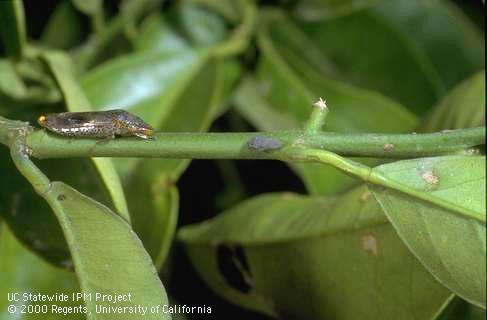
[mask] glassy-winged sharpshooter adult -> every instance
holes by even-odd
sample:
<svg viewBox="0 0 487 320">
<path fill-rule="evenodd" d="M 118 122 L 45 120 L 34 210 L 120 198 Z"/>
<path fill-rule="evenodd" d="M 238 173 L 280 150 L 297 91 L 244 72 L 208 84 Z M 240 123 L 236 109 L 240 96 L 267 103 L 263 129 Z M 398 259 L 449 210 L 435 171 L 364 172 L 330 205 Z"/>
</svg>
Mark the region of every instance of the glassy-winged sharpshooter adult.
<svg viewBox="0 0 487 320">
<path fill-rule="evenodd" d="M 42 115 L 38 118 L 39 125 L 54 133 L 65 136 L 75 137 L 98 138 L 107 138 L 105 139 L 115 138 L 115 136 L 136 136 L 145 139 L 153 138 L 154 131 L 151 126 L 138 117 L 126 111 L 118 110 L 99 111 L 93 112 L 72 112 L 54 113 Z"/>
</svg>

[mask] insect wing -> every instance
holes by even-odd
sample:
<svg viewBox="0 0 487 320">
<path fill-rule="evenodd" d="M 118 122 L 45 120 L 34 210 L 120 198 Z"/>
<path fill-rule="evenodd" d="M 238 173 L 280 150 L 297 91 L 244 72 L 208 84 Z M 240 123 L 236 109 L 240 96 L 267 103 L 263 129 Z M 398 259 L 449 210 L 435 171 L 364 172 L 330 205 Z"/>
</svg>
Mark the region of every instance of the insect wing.
<svg viewBox="0 0 487 320">
<path fill-rule="evenodd" d="M 114 122 L 109 113 L 101 112 L 66 112 L 64 113 L 46 115 L 46 119 L 45 127 L 52 131 L 62 135 L 75 136 L 83 136 L 102 137 L 113 134 L 114 128 Z"/>
</svg>

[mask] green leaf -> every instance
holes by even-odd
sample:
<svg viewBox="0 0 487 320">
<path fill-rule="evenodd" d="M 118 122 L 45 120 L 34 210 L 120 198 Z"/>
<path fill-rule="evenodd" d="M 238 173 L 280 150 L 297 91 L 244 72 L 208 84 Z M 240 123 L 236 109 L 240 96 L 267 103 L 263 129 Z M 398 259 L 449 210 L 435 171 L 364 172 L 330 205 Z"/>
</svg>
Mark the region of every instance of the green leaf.
<svg viewBox="0 0 487 320">
<path fill-rule="evenodd" d="M 212 219 L 195 225 L 183 227 L 178 234 L 196 271 L 214 291 L 232 303 L 284 319 L 355 319 L 359 313 L 361 319 L 395 319 L 399 315 L 404 319 L 428 319 L 438 313 L 453 295 L 435 280 L 410 252 L 397 235 L 383 214 L 378 204 L 363 186 L 334 198 L 305 197 L 288 193 L 263 195 L 245 202 Z"/>
<path fill-rule="evenodd" d="M 396 132 L 408 130 L 416 121 L 414 116 L 397 103 L 375 92 L 365 90 L 336 81 L 314 72 L 312 67 L 299 63 L 298 57 L 292 54 L 291 50 L 286 50 L 282 42 L 271 37 L 273 33 L 260 32 L 259 37 L 259 46 L 263 54 L 260 60 L 257 72 L 258 86 L 262 95 L 267 98 L 273 107 L 293 116 L 301 123 L 308 118 L 310 105 L 320 96 L 327 100 L 330 111 L 324 129 L 331 131 L 353 130 L 355 132 L 361 132 L 373 130 L 377 132 Z M 394 114 L 398 121 L 390 121 L 390 114 Z M 288 94 L 277 94 L 279 90 Z M 399 129 L 397 125 L 401 123 L 405 123 Z"/>
<path fill-rule="evenodd" d="M 63 267 L 72 264 L 69 252 L 60 227 L 48 205 L 33 191 L 31 186 L 18 172 L 11 160 L 7 148 L 0 147 L 0 170 L 3 174 L 0 189 L 0 213 L 18 239 L 26 246 L 50 262 Z M 87 195 L 105 204 L 112 205 L 112 201 L 92 161 L 75 159 L 52 159 L 36 162 L 48 176 L 56 180 L 62 180 L 82 191 Z M 22 106 L 17 102 L 10 104 L 0 104 L 0 113 L 9 118 L 26 120 L 33 123 L 40 114 L 39 106 Z M 48 109 L 42 111 L 59 111 L 52 108 Z"/>
<path fill-rule="evenodd" d="M 179 195 L 178 190 L 169 177 L 166 177 L 162 171 L 151 171 L 157 168 L 157 164 L 151 165 L 139 166 L 136 173 L 129 181 L 130 189 L 127 193 L 127 198 L 130 209 L 133 214 L 133 227 L 143 242 L 144 246 L 151 256 L 157 269 L 161 269 L 166 259 L 173 240 L 177 225 L 179 205 Z"/>
<path fill-rule="evenodd" d="M 112 60 L 89 72 L 83 79 L 83 87 L 89 98 L 98 109 L 105 109 L 122 108 L 140 116 L 149 123 L 157 130 L 167 130 L 164 126 L 169 120 L 173 112 L 176 111 L 174 102 L 182 95 L 195 76 L 200 72 L 208 60 L 209 56 L 207 51 L 198 51 L 190 49 L 180 52 L 164 52 L 155 51 L 136 53 Z M 117 169 L 124 178 L 128 176 L 139 162 L 148 162 L 137 159 L 117 159 L 115 163 Z M 198 108 L 197 104 L 193 103 L 185 108 Z M 193 117 L 186 117 L 188 121 L 192 121 Z M 178 159 L 170 162 L 179 162 Z M 195 116 L 194 121 L 199 121 Z"/>
<path fill-rule="evenodd" d="M 382 0 L 302 0 L 298 1 L 294 9 L 294 13 L 300 18 L 307 20 L 314 20 L 331 19 L 350 14 L 356 11 L 360 11 L 381 1 Z"/>
<path fill-rule="evenodd" d="M 378 2 L 367 10 L 358 11 L 344 17 L 299 24 L 307 37 L 293 33 L 294 41 L 307 42 L 300 45 L 308 52 L 312 52 L 314 47 L 318 46 L 322 54 L 336 65 L 335 72 L 326 74 L 346 79 L 358 85 L 374 89 L 394 98 L 417 111 L 428 109 L 444 91 L 484 67 L 484 42 L 480 32 L 458 8 L 448 1 L 427 1 L 415 0 L 409 1 L 391 0 Z M 279 23 L 274 25 L 273 29 L 289 31 L 285 24 Z M 314 64 L 321 64 L 323 59 L 315 58 L 308 61 Z M 359 54 L 365 51 L 369 54 Z"/>
<path fill-rule="evenodd" d="M 58 49 L 67 49 L 79 43 L 82 39 L 82 27 L 80 18 L 70 2 L 66 1 L 60 3 L 50 17 L 45 28 L 44 29 L 41 36 L 41 42 L 50 47 Z M 63 30 L 61 37 L 58 30 Z"/>
<path fill-rule="evenodd" d="M 405 1 L 399 0 L 387 0 L 382 2 L 371 10 L 378 13 L 390 24 L 405 33 L 416 45 L 420 50 L 426 53 L 446 88 L 450 88 L 474 73 L 484 68 L 485 45 L 481 30 L 478 29 L 452 1 L 440 0 L 434 1 L 412 0 Z"/>
<path fill-rule="evenodd" d="M 126 183 L 129 196 L 129 205 L 134 213 L 134 227 L 151 254 L 158 268 L 162 267 L 173 239 L 176 227 L 178 204 L 177 189 L 173 186 L 181 174 L 189 164 L 189 160 L 162 160 L 148 159 L 137 163 Z M 179 131 L 188 132 L 206 130 L 213 119 L 222 99 L 223 90 L 225 83 L 228 79 L 228 74 L 224 64 L 216 64 L 210 61 L 194 78 L 183 87 L 186 91 L 165 106 L 172 110 L 169 116 L 165 119 L 161 129 L 168 132 Z M 146 108 L 155 108 L 165 104 L 158 103 L 153 105 L 146 104 Z M 140 198 L 153 197 L 144 202 L 144 206 L 140 206 Z M 203 83 L 207 85 L 193 85 Z M 198 103 L 194 104 L 195 98 Z"/>
<path fill-rule="evenodd" d="M 200 48 L 210 47 L 224 40 L 227 34 L 227 30 L 223 19 L 213 12 L 207 10 L 190 2 L 184 2 L 164 14 L 154 14 L 147 18 L 142 25 L 139 36 L 135 39 L 136 50 L 175 51 L 183 49 L 188 49 L 188 47 Z"/>
<path fill-rule="evenodd" d="M 84 293 L 91 293 L 94 298 L 96 294 L 114 295 L 119 294 L 125 295 L 131 294 L 130 301 L 119 301 L 115 306 L 134 308 L 137 304 L 148 308 L 158 305 L 164 305 L 168 303 L 164 289 L 158 277 L 157 272 L 142 244 L 126 221 L 106 207 L 80 193 L 62 182 L 51 182 L 51 187 L 45 197 L 55 213 L 60 223 L 70 248 L 79 282 Z M 88 319 L 120 319 L 120 314 L 102 313 L 96 313 L 96 306 L 101 305 L 106 307 L 113 306 L 113 302 L 91 299 L 84 302 L 91 313 Z M 170 315 L 146 313 L 145 317 L 151 319 L 171 319 Z M 139 319 L 140 315 L 136 313 L 123 313 L 123 319 Z"/>
<path fill-rule="evenodd" d="M 13 99 L 19 99 L 24 98 L 27 94 L 27 88 L 22 81 L 20 77 L 17 73 L 11 61 L 4 59 L 0 59 L 0 95 L 9 97 Z"/>
<path fill-rule="evenodd" d="M 187 35 L 193 45 L 197 47 L 206 47 L 214 45 L 225 39 L 227 32 L 224 20 L 214 12 L 205 9 L 190 2 L 183 2 L 183 4 L 178 7 L 178 14 L 180 23 L 184 34 Z"/>
<path fill-rule="evenodd" d="M 328 101 L 328 105 L 331 111 L 327 119 L 324 130 L 342 132 L 407 132 L 415 126 L 416 118 L 400 105 L 393 101 L 377 93 L 355 87 L 324 77 L 308 65 L 299 62 L 304 60 L 299 56 L 292 55 L 292 51 L 277 39 L 271 38 L 265 31 L 261 31 L 258 38 L 258 42 L 261 52 L 254 83 L 245 83 L 238 89 L 235 102 L 240 113 L 260 130 L 297 129 L 299 123 L 304 123 L 307 119 L 311 108 L 311 104 L 321 96 Z M 315 194 L 329 194 L 348 188 L 357 181 L 332 168 L 327 166 L 311 164 L 292 165 L 301 176 L 309 191 Z M 394 113 L 394 118 L 389 117 Z"/>
<path fill-rule="evenodd" d="M 271 107 L 260 93 L 255 80 L 251 76 L 247 76 L 240 84 L 235 93 L 234 99 L 237 109 L 241 115 L 256 127 L 261 130 L 272 131 L 287 129 L 299 128 L 299 123 L 297 119 L 291 115 L 280 112 L 274 108 Z"/>
<path fill-rule="evenodd" d="M 20 109 L 35 108 L 44 105 L 49 105 L 60 101 L 61 96 L 54 83 L 47 74 L 41 63 L 36 57 L 32 59 L 25 59 L 15 63 L 12 61 L 4 59 L 0 59 L 0 102 L 6 106 L 15 106 Z"/>
<path fill-rule="evenodd" d="M 455 129 L 473 127 L 485 125 L 485 107 L 486 103 L 485 92 L 485 71 L 482 71 L 461 83 L 451 90 L 449 94 L 444 97 L 432 110 L 432 111 L 418 129 L 424 132 L 431 132 L 448 129 Z"/>
<path fill-rule="evenodd" d="M 102 8 L 103 1 L 101 0 L 71 0 L 72 4 L 79 10 L 84 13 L 88 15 L 93 15 L 100 11 Z"/>
<path fill-rule="evenodd" d="M 156 6 L 160 4 L 161 0 L 139 0 L 135 1 L 123 1 L 118 14 L 112 18 L 105 28 L 102 14 L 96 15 L 92 18 L 92 24 L 97 34 L 89 39 L 85 44 L 73 52 L 73 58 L 76 63 L 77 70 L 85 71 L 105 60 L 111 59 L 121 54 L 124 54 L 130 51 L 131 46 L 126 37 L 122 37 L 123 31 L 129 38 L 133 36 L 134 26 L 145 14 L 152 10 L 156 10 Z"/>
<path fill-rule="evenodd" d="M 5 173 L 3 177 L 2 192 L 0 192 L 1 213 L 8 224 L 17 237 L 27 246 L 52 263 L 62 266 L 71 264 L 71 258 L 62 232 L 49 207 L 42 201 L 25 180 L 17 171 L 6 152 L 2 150 L 4 156 L 0 158 L 0 170 Z M 51 159 L 47 161 L 40 161 L 38 164 L 49 177 L 56 180 L 62 180 L 82 191 L 87 195 L 101 202 L 110 206 L 117 212 L 129 218 L 128 211 L 119 179 L 113 167 L 104 165 L 111 160 L 99 158 L 95 161 L 80 159 Z M 48 53 L 49 58 L 54 65 L 57 75 L 61 77 L 63 94 L 67 94 L 68 106 L 73 107 L 85 100 L 82 92 L 76 89 L 76 82 L 73 78 L 66 59 L 58 54 Z M 38 108 L 29 108 L 8 108 L 2 109 L 2 114 L 10 118 L 27 120 L 31 122 L 35 121 L 41 112 Z M 50 109 L 42 111 L 59 111 Z M 104 173 L 100 174 L 100 168 Z M 82 103 L 87 107 L 90 105 Z"/>
<path fill-rule="evenodd" d="M 155 25 L 148 29 L 155 34 L 146 38 L 147 42 L 143 51 L 117 59 L 103 65 L 87 74 L 83 81 L 84 87 L 91 100 L 100 107 L 118 106 L 137 114 L 150 123 L 158 130 L 169 132 L 180 131 L 197 131 L 206 130 L 214 118 L 221 110 L 221 106 L 231 86 L 240 70 L 234 61 L 218 61 L 211 58 L 208 51 L 189 48 L 177 50 L 157 50 L 160 39 L 157 29 L 161 20 L 153 18 Z M 157 267 L 161 267 L 167 255 L 176 227 L 178 204 L 177 190 L 174 184 L 189 163 L 189 160 L 161 159 L 116 159 L 115 164 L 122 177 L 126 187 L 129 206 L 132 214 L 134 228 L 151 255 Z"/>
<path fill-rule="evenodd" d="M 483 125 L 485 116 L 485 86 L 484 71 L 459 84 L 434 107 L 419 128 L 419 131 L 427 132 L 431 132 L 448 129 L 456 129 Z M 484 316 L 477 315 L 476 307 L 464 303 L 446 312 L 447 313 L 442 319 L 459 319 L 462 315 L 464 319 L 480 319 L 485 318 L 485 309 Z M 466 227 L 464 222 L 463 228 L 455 227 L 456 232 L 452 236 L 458 235 L 464 241 L 468 241 L 472 234 L 472 228 Z M 419 254 L 420 250 L 426 254 L 426 250 L 424 245 L 419 249 L 412 249 Z M 452 268 L 449 261 L 442 270 L 443 274 L 446 269 Z M 442 225 L 448 225 L 450 218 L 440 225 L 440 228 L 448 229 Z M 457 264 L 466 264 L 470 262 L 466 261 L 456 261 Z M 480 233 L 485 232 L 485 224 L 480 229 Z M 432 255 L 442 257 L 443 253 L 440 252 Z M 470 198 L 466 197 L 463 202 L 468 202 Z M 466 170 L 466 168 L 460 168 L 457 170 Z M 449 168 L 451 172 L 456 168 Z M 484 255 L 485 257 L 485 241 L 484 243 Z M 468 247 L 474 249 L 469 243 Z M 463 276 L 468 278 L 468 273 Z M 477 279 L 480 285 L 481 279 Z M 442 276 L 437 276 L 442 280 Z M 462 234 L 463 230 L 467 233 Z M 436 220 L 435 224 L 439 224 Z"/>
<path fill-rule="evenodd" d="M 8 228 L 0 223 L 0 284 L 0 295 L 5 298 L 0 299 L 0 320 L 9 320 L 13 318 L 21 320 L 34 320 L 39 319 L 39 313 L 21 313 L 20 305 L 45 305 L 48 307 L 47 312 L 42 315 L 42 319 L 51 320 L 55 320 L 61 317 L 64 319 L 86 319 L 83 313 L 70 312 L 65 314 L 61 313 L 52 313 L 52 306 L 56 306 L 60 308 L 75 307 L 79 308 L 84 306 L 81 301 L 77 303 L 72 299 L 72 294 L 79 292 L 79 286 L 75 275 L 71 272 L 54 267 L 44 261 L 21 245 Z M 64 294 L 69 296 L 68 301 L 44 302 L 38 303 L 31 301 L 19 301 L 14 303 L 7 301 L 7 295 L 15 293 L 25 293 L 48 295 Z M 7 313 L 7 306 L 11 304 L 17 305 L 17 312 L 13 314 Z M 65 312 L 66 309 L 61 309 L 60 312 Z"/>
<path fill-rule="evenodd" d="M 66 242 L 61 229 L 51 209 L 34 191 L 31 186 L 18 172 L 11 160 L 7 149 L 2 147 L 0 159 L 0 170 L 3 174 L 0 195 L 0 214 L 21 242 L 50 262 L 62 267 L 72 265 L 71 259 Z M 95 166 L 91 161 L 80 161 L 76 159 L 50 159 L 46 161 L 38 161 L 37 163 L 44 173 L 54 180 L 62 180 L 85 192 L 85 194 L 103 203 L 111 203 L 109 194 L 98 176 Z"/>
<path fill-rule="evenodd" d="M 88 312 L 88 319 L 120 319 L 119 313 L 124 313 L 124 319 L 138 319 L 141 308 L 146 308 L 167 304 L 167 298 L 163 287 L 149 256 L 128 223 L 121 217 L 102 204 L 84 195 L 62 182 L 51 181 L 35 166 L 26 153 L 24 143 L 20 135 L 11 140 L 11 157 L 17 168 L 28 181 L 36 192 L 45 199 L 53 211 L 62 229 L 68 244 L 82 292 L 91 298 L 84 299 Z M 150 312 L 147 316 L 152 319 L 171 319 L 170 315 Z M 117 311 L 112 309 L 114 303 L 118 304 Z M 100 308 L 106 308 L 109 312 L 100 312 Z"/>
<path fill-rule="evenodd" d="M 225 186 L 223 190 L 222 190 L 215 195 L 214 203 L 217 210 L 221 210 L 226 209 L 232 206 L 245 199 L 247 194 L 246 188 L 244 184 L 243 180 L 238 170 L 236 162 L 231 160 L 217 160 L 213 162 L 218 171 L 220 178 Z"/>
<path fill-rule="evenodd" d="M 163 103 L 179 94 L 176 90 L 192 79 L 204 65 L 209 57 L 208 52 L 204 50 L 199 51 L 188 48 L 188 50 L 175 52 L 158 51 L 142 52 L 124 56 L 103 64 L 86 74 L 82 80 L 83 89 L 96 109 L 124 108 L 142 117 L 158 129 L 169 111 L 167 107 L 153 108 L 144 108 L 144 103 L 151 103 L 155 100 L 159 100 Z"/>
<path fill-rule="evenodd" d="M 144 20 L 140 28 L 140 32 L 134 43 L 137 51 L 141 52 L 145 50 L 154 51 L 176 51 L 184 49 L 188 49 L 190 45 L 187 39 L 184 38 L 171 24 L 166 15 L 154 14 Z"/>
<path fill-rule="evenodd" d="M 377 91 L 401 103 L 417 114 L 424 114 L 438 99 L 444 90 L 439 76 L 425 52 L 416 44 L 387 20 L 373 11 L 368 10 L 359 12 L 340 18 L 312 23 L 299 23 L 299 29 L 293 29 L 293 25 L 288 22 L 274 24 L 270 30 L 274 37 L 282 40 L 278 43 L 284 47 L 292 34 L 296 38 L 303 38 L 301 46 L 295 45 L 292 49 L 296 55 L 303 51 L 308 51 L 310 47 L 314 47 L 325 57 L 330 60 L 335 70 L 332 74 L 329 70 L 319 69 L 325 76 L 332 76 L 343 81 L 368 89 Z M 316 58 L 309 61 L 318 66 L 321 61 Z"/>
<path fill-rule="evenodd" d="M 63 94 L 68 109 L 75 112 L 82 111 L 91 111 L 91 104 L 84 94 L 84 93 L 75 77 L 71 67 L 71 62 L 68 57 L 60 53 L 49 52 L 44 55 L 45 59 L 51 70 Z M 119 214 L 128 221 L 130 221 L 130 215 L 127 206 L 121 182 L 110 158 L 91 158 L 100 175 L 112 199 L 114 206 Z"/>
<path fill-rule="evenodd" d="M 209 0 L 189 0 L 190 3 L 196 4 L 209 10 L 216 12 L 220 14 L 224 17 L 232 22 L 235 22 L 241 19 L 241 13 L 238 9 L 238 1 L 231 1 Z"/>
<path fill-rule="evenodd" d="M 397 190 L 374 186 L 370 186 L 379 202 L 401 238 L 424 266 L 442 283 L 461 297 L 472 303 L 485 308 L 486 294 L 486 202 L 485 157 L 475 156 L 445 156 L 401 161 L 376 167 L 374 171 L 395 184 L 416 190 L 424 195 L 425 199 L 420 199 Z"/>
<path fill-rule="evenodd" d="M 24 11 L 23 2 L 20 0 L 8 0 L 6 1 L 0 1 L 0 34 L 4 48 L 11 57 L 19 60 L 23 54 L 25 44 L 26 32 Z"/>
</svg>

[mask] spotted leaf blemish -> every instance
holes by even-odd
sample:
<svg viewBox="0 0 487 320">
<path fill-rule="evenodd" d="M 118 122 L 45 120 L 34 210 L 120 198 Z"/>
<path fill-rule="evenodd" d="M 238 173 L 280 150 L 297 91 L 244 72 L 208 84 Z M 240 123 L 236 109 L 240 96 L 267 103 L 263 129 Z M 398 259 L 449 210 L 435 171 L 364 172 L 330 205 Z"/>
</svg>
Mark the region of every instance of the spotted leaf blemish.
<svg viewBox="0 0 487 320">
<path fill-rule="evenodd" d="M 267 151 L 276 150 L 282 148 L 283 144 L 280 140 L 269 137 L 261 136 L 257 136 L 253 138 L 248 142 L 248 147 L 255 150 L 260 151 Z"/>
<path fill-rule="evenodd" d="M 421 174 L 422 179 L 429 184 L 435 185 L 439 183 L 440 182 L 440 178 L 434 174 L 431 170 L 427 170 L 429 171 L 426 171 Z"/>
<path fill-rule="evenodd" d="M 366 251 L 371 253 L 375 256 L 377 256 L 378 252 L 377 240 L 373 235 L 369 234 L 362 236 L 361 240 L 362 246 L 362 248 Z"/>
<path fill-rule="evenodd" d="M 363 201 L 367 201 L 372 195 L 373 194 L 369 191 L 368 190 L 364 191 L 360 196 L 360 199 Z"/>
<path fill-rule="evenodd" d="M 383 150 L 387 152 L 388 151 L 392 151 L 390 150 L 394 149 L 394 145 L 391 143 L 386 143 L 385 145 L 384 143 Z"/>
<path fill-rule="evenodd" d="M 42 115 L 37 119 L 40 126 L 50 131 L 60 135 L 72 137 L 99 138 L 113 138 L 116 136 L 136 136 L 145 139 L 153 138 L 154 131 L 151 126 L 138 117 L 124 110 L 107 110 L 109 111 L 86 112 L 73 112 L 55 113 Z"/>
</svg>

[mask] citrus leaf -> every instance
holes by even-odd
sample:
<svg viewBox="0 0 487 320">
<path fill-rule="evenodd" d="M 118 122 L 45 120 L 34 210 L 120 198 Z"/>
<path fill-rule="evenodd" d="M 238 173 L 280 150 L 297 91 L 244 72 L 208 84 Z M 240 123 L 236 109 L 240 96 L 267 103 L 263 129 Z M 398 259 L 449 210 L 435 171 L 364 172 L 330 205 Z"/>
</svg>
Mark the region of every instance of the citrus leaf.
<svg viewBox="0 0 487 320">
<path fill-rule="evenodd" d="M 151 256 L 157 269 L 161 269 L 169 252 L 176 229 L 178 217 L 179 203 L 179 195 L 177 187 L 173 185 L 173 181 L 162 174 L 165 172 L 157 172 L 157 179 L 147 176 L 147 172 L 142 172 L 142 170 L 149 171 L 154 175 L 152 171 L 155 166 L 147 165 L 138 169 L 137 174 L 132 177 L 129 182 L 132 191 L 127 192 L 127 197 L 131 211 L 135 214 L 133 220 L 133 227 L 141 239 L 146 249 Z"/>
<path fill-rule="evenodd" d="M 278 24 L 274 24 L 270 30 L 277 37 L 282 38 L 281 46 L 289 42 L 287 33 L 295 34 L 300 32 L 305 33 L 300 37 L 305 37 L 307 44 L 293 50 L 298 52 L 308 50 L 309 46 L 315 47 L 335 66 L 336 74 L 331 74 L 324 69 L 324 76 L 333 76 L 339 79 L 364 88 L 377 91 L 399 102 L 417 114 L 422 115 L 434 104 L 445 90 L 438 74 L 426 53 L 416 44 L 386 19 L 374 12 L 368 10 L 358 12 L 341 18 L 313 23 L 300 23 L 299 29 L 292 31 L 294 26 L 285 20 Z"/>
<path fill-rule="evenodd" d="M 34 191 L 29 183 L 20 175 L 9 157 L 8 149 L 2 148 L 0 160 L 0 171 L 4 172 L 1 186 L 0 199 L 0 214 L 19 240 L 24 244 L 50 262 L 62 267 L 72 265 L 70 254 L 61 229 L 51 209 Z M 47 175 L 54 180 L 62 179 L 67 183 L 85 191 L 87 195 L 103 203 L 111 203 L 109 195 L 101 180 L 96 178 L 98 175 L 95 167 L 91 161 L 79 161 L 79 159 L 50 159 L 46 161 L 40 161 L 36 162 L 42 170 Z"/>
<path fill-rule="evenodd" d="M 79 10 L 84 13 L 88 15 L 94 15 L 102 9 L 102 4 L 103 4 L 102 0 L 71 0 L 72 4 Z"/>
<path fill-rule="evenodd" d="M 225 25 L 225 21 L 219 16 L 215 12 L 207 10 L 190 2 L 183 2 L 183 4 L 178 7 L 178 11 L 179 21 L 184 34 L 189 38 L 194 47 L 205 47 L 212 46 L 225 39 L 227 32 Z"/>
<path fill-rule="evenodd" d="M 20 175 L 10 159 L 7 148 L 1 148 L 0 169 L 3 174 L 3 182 L 0 186 L 0 214 L 19 240 L 26 246 L 37 253 L 50 262 L 62 267 L 72 264 L 69 251 L 61 230 L 50 208 L 32 189 L 25 179 Z M 48 176 L 54 179 L 61 179 L 98 201 L 112 206 L 112 200 L 92 161 L 77 159 L 51 159 L 47 161 L 35 161 Z M 0 113 L 8 118 L 19 119 L 33 123 L 40 115 L 39 107 L 25 107 L 17 102 L 13 104 L 0 104 Z M 51 107 L 45 111 L 57 111 Z"/>
<path fill-rule="evenodd" d="M 464 81 L 451 90 L 449 94 L 444 97 L 432 110 L 432 111 L 418 129 L 424 132 L 431 132 L 448 129 L 455 129 L 473 127 L 485 125 L 485 72 L 483 71 Z"/>
<path fill-rule="evenodd" d="M 21 131 L 10 140 L 11 157 L 20 173 L 28 180 L 34 190 L 49 204 L 57 219 L 67 241 L 81 289 L 89 298 L 84 299 L 88 319 L 120 319 L 119 313 L 124 313 L 124 319 L 138 319 L 142 310 L 163 305 L 168 303 L 164 289 L 149 256 L 128 223 L 124 219 L 102 204 L 84 195 L 62 182 L 50 181 L 28 157 Z M 29 130 L 25 123 L 5 120 L 8 129 L 17 130 Z M 151 312 L 146 315 L 152 319 L 171 319 L 170 315 L 165 313 Z M 115 302 L 118 306 L 113 308 Z"/>
<path fill-rule="evenodd" d="M 0 95 L 16 99 L 20 99 L 27 96 L 27 88 L 20 77 L 17 73 L 13 64 L 8 60 L 4 59 L 0 59 Z"/>
<path fill-rule="evenodd" d="M 41 35 L 41 42 L 50 47 L 58 49 L 67 49 L 79 43 L 83 39 L 81 20 L 70 2 L 66 1 L 60 3 L 50 17 Z M 63 30 L 63 36 L 59 36 L 59 30 Z"/>
<path fill-rule="evenodd" d="M 62 182 L 51 182 L 51 186 L 45 197 L 55 213 L 62 228 L 69 245 L 75 268 L 83 293 L 91 293 L 94 298 L 97 293 L 108 295 L 121 294 L 126 295 L 131 294 L 131 298 L 127 301 L 121 301 L 117 303 L 117 307 L 128 307 L 133 308 L 138 305 L 149 308 L 153 306 L 167 304 L 167 298 L 163 287 L 149 256 L 139 240 L 126 221 L 101 204 L 89 198 Z M 120 315 L 111 313 L 96 313 L 96 305 L 113 306 L 113 302 L 93 299 L 87 299 L 86 304 L 89 314 L 88 319 L 119 319 Z M 148 313 L 144 316 L 153 319 L 170 319 L 170 315 Z M 124 319 L 139 319 L 140 315 L 136 313 L 123 313 Z"/>
<path fill-rule="evenodd" d="M 286 319 L 355 319 L 358 313 L 362 319 L 391 319 L 401 315 L 401 319 L 428 319 L 440 312 L 453 295 L 434 279 L 410 252 L 397 235 L 366 188 L 361 187 L 351 190 L 340 197 L 324 198 L 301 196 L 287 193 L 263 195 L 244 202 L 210 220 L 194 225 L 183 227 L 178 235 L 195 269 L 210 287 L 224 298 L 243 307 Z"/>
<path fill-rule="evenodd" d="M 247 76 L 240 84 L 235 93 L 234 99 L 237 109 L 241 115 L 256 127 L 261 130 L 272 131 L 297 128 L 299 127 L 299 123 L 297 119 L 291 115 L 280 112 L 270 106 L 259 92 L 256 82 L 251 76 Z"/>
<path fill-rule="evenodd" d="M 209 0 L 190 0 L 191 3 L 196 4 L 202 7 L 217 13 L 221 15 L 226 19 L 232 22 L 237 22 L 235 21 L 241 20 L 241 13 L 238 9 L 238 1 L 231 1 Z"/>
<path fill-rule="evenodd" d="M 306 0 L 298 1 L 293 11 L 297 17 L 306 20 L 315 20 L 332 19 L 353 13 L 356 11 L 360 11 L 381 1 L 382 0 Z"/>
<path fill-rule="evenodd" d="M 420 199 L 397 190 L 375 186 L 370 186 L 388 218 L 396 229 L 399 235 L 422 264 L 442 283 L 458 295 L 470 302 L 485 308 L 486 290 L 486 241 L 485 156 L 446 156 L 441 157 L 417 159 L 395 162 L 374 168 L 374 172 L 381 174 L 385 179 L 423 193 L 426 198 Z"/>
<path fill-rule="evenodd" d="M 297 57 L 289 55 L 278 41 L 265 32 L 260 32 L 258 44 L 263 52 L 257 71 L 258 88 L 262 95 L 270 102 L 272 107 L 292 115 L 302 123 L 307 119 L 310 106 L 320 96 L 327 100 L 328 105 L 333 112 L 328 115 L 324 130 L 335 131 L 352 130 L 356 132 L 364 132 L 372 130 L 379 132 L 393 132 L 404 131 L 416 122 L 416 118 L 401 105 L 375 92 L 362 89 L 328 78 L 315 72 L 309 66 L 301 65 L 297 67 Z M 398 121 L 390 122 L 389 114 L 394 114 Z M 279 89 L 288 94 L 276 94 Z M 396 126 L 403 122 L 401 128 Z"/>
<path fill-rule="evenodd" d="M 234 61 L 219 61 L 212 59 L 207 50 L 182 47 L 177 50 L 159 50 L 158 41 L 165 41 L 165 31 L 159 29 L 161 20 L 155 18 L 154 25 L 145 30 L 153 34 L 145 38 L 142 51 L 106 63 L 86 75 L 83 82 L 86 91 L 92 100 L 99 106 L 115 106 L 123 108 L 141 116 L 158 130 L 169 132 L 180 131 L 197 131 L 206 130 L 218 112 L 229 90 L 229 83 L 235 82 L 239 69 Z M 176 227 L 178 204 L 177 190 L 174 184 L 189 163 L 189 160 L 165 159 L 114 159 L 116 167 L 124 179 L 133 219 L 134 228 L 141 238 L 156 264 L 157 268 L 161 267 L 167 255 Z M 147 199 L 141 207 L 140 199 Z"/>
<path fill-rule="evenodd" d="M 476 72 L 484 68 L 485 44 L 483 34 L 456 5 L 451 1 L 442 0 L 432 1 L 413 0 L 409 1 L 395 0 L 381 1 L 372 11 L 380 14 L 390 24 L 401 31 L 416 44 L 419 49 L 427 54 L 430 60 L 441 79 L 445 88 L 451 88 Z"/>
<path fill-rule="evenodd" d="M 75 112 L 91 110 L 91 104 L 85 95 L 74 75 L 69 57 L 57 52 L 46 52 L 44 55 L 45 59 L 51 70 L 63 94 L 68 110 Z M 107 158 L 91 158 L 100 175 L 110 195 L 117 212 L 126 220 L 130 222 L 130 215 L 127 206 L 120 179 L 115 169 L 111 159 Z"/>
<path fill-rule="evenodd" d="M 167 16 L 158 14 L 153 14 L 144 20 L 140 28 L 140 32 L 138 36 L 135 40 L 135 46 L 137 51 L 140 52 L 145 50 L 154 51 L 176 51 L 186 49 L 190 46 L 189 42 L 180 34 L 175 29 L 170 23 Z"/>
<path fill-rule="evenodd" d="M 33 59 L 28 59 L 17 62 L 5 59 L 0 59 L 0 102 L 6 106 L 14 106 L 26 109 L 55 103 L 60 101 L 61 96 L 54 83 L 42 68 L 40 61 Z M 26 110 L 19 110 L 20 114 Z"/>
<path fill-rule="evenodd" d="M 147 159 L 143 161 L 139 161 L 126 181 L 127 188 L 129 195 L 129 207 L 134 210 L 134 228 L 148 249 L 158 268 L 161 268 L 170 247 L 176 227 L 178 204 L 177 189 L 173 186 L 189 164 L 190 160 L 160 159 Z M 162 131 L 181 131 L 185 132 L 207 130 L 221 102 L 224 84 L 228 79 L 228 74 L 224 64 L 209 61 L 204 67 L 185 87 L 184 93 L 180 91 L 181 95 L 166 105 L 173 110 L 162 126 Z M 145 104 L 149 108 L 156 108 L 165 104 L 158 100 L 153 104 Z M 144 202 L 144 207 L 140 206 L 140 199 L 148 196 L 154 197 Z M 204 83 L 207 85 L 193 85 Z M 193 103 L 197 100 L 198 104 Z"/>
</svg>

